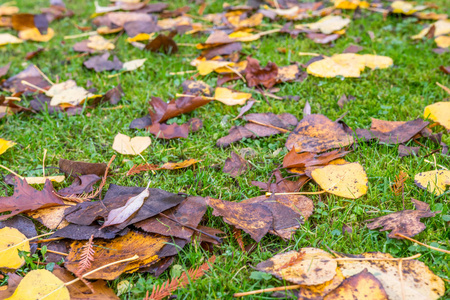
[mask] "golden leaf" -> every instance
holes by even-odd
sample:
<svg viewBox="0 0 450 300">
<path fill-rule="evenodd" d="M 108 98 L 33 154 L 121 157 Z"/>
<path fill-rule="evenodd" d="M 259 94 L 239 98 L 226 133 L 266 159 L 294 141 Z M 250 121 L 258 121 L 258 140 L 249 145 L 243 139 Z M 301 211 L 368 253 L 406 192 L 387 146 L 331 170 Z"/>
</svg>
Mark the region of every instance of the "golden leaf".
<svg viewBox="0 0 450 300">
<path fill-rule="evenodd" d="M 433 104 L 426 107 L 425 108 L 424 113 L 424 117 L 427 118 L 431 119 L 436 122 L 443 126 L 448 130 L 450 130 L 450 102 L 438 102 Z"/>
<path fill-rule="evenodd" d="M 450 36 L 438 36 L 440 37 L 436 37 L 435 40 L 436 45 L 441 48 L 446 48 L 450 47 Z"/>
<path fill-rule="evenodd" d="M 19 251 L 25 251 L 30 252 L 30 245 L 26 236 L 19 231 L 18 229 L 9 227 L 5 227 L 0 229 L 0 268 L 7 269 L 18 269 L 25 263 L 25 259 L 19 256 Z"/>
<path fill-rule="evenodd" d="M 16 145 L 16 143 L 11 141 L 5 140 L 1 138 L 0 139 L 0 155 L 4 153 L 8 149 Z"/>
<path fill-rule="evenodd" d="M 338 31 L 342 29 L 348 25 L 351 21 L 350 19 L 341 17 L 342 16 L 335 16 L 331 15 L 325 17 L 314 23 L 304 24 L 299 25 L 301 26 L 296 26 L 296 28 L 299 27 L 305 26 L 312 30 L 317 31 L 319 31 L 326 34 L 330 34 L 336 31 Z"/>
<path fill-rule="evenodd" d="M 450 170 L 434 170 L 432 171 L 424 172 L 416 174 L 414 178 L 416 185 L 421 188 L 428 190 L 428 192 L 432 193 L 437 196 L 438 196 L 444 193 L 447 185 L 450 185 Z"/>
<path fill-rule="evenodd" d="M 215 92 L 214 99 L 223 103 L 230 106 L 235 105 L 241 105 L 245 104 L 247 100 L 251 98 L 252 94 L 249 93 L 235 92 L 229 89 L 221 87 L 216 87 Z"/>
<path fill-rule="evenodd" d="M 29 28 L 31 29 L 27 29 L 19 31 L 18 36 L 23 40 L 31 40 L 37 42 L 47 42 L 54 37 L 54 31 L 52 28 L 48 28 L 47 33 L 44 35 L 41 34 L 37 28 Z"/>
<path fill-rule="evenodd" d="M 95 35 L 90 37 L 89 37 L 87 45 L 89 48 L 100 51 L 108 50 L 112 50 L 116 47 L 112 43 L 101 36 L 99 35 Z"/>
</svg>

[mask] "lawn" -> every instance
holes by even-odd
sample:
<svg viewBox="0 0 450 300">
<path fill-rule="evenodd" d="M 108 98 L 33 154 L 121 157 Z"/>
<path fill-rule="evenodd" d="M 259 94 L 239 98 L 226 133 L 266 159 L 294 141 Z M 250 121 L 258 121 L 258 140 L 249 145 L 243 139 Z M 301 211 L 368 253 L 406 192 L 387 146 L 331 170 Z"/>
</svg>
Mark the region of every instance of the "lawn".
<svg viewBox="0 0 450 300">
<path fill-rule="evenodd" d="M 135 59 L 148 58 L 143 68 L 109 78 L 110 72 L 96 73 L 83 67 L 84 57 L 77 57 L 71 46 L 80 39 L 64 40 L 63 36 L 81 33 L 74 25 L 91 26 L 89 17 L 95 10 L 94 1 L 78 0 L 65 0 L 67 7 L 73 10 L 75 15 L 50 24 L 57 34 L 49 43 L 26 43 L 0 47 L 0 67 L 12 61 L 8 75 L 17 74 L 32 62 L 54 81 L 75 79 L 79 86 L 85 86 L 89 80 L 102 94 L 120 83 L 125 94 L 116 110 L 106 103 L 94 109 L 85 109 L 81 115 L 71 116 L 41 112 L 36 114 L 22 113 L 0 119 L 1 138 L 14 141 L 18 144 L 0 156 L 0 163 L 24 176 L 42 176 L 43 149 L 47 149 L 46 166 L 57 166 L 60 158 L 93 162 L 108 162 L 113 155 L 117 155 L 104 192 L 110 184 L 129 186 L 145 186 L 150 179 L 150 187 L 197 196 L 218 198 L 229 201 L 239 201 L 263 194 L 250 181 L 267 181 L 272 171 L 281 163 L 287 150 L 284 146 L 288 134 L 256 139 L 245 139 L 226 148 L 215 147 L 216 140 L 228 134 L 230 126 L 245 124 L 243 120 L 233 118 L 239 114 L 238 106 L 227 106 L 215 101 L 169 121 L 181 124 L 193 117 L 202 119 L 204 128 L 185 139 L 163 140 L 155 138 L 144 130 L 129 130 L 130 121 L 148 114 L 148 102 L 153 95 L 168 100 L 182 92 L 181 83 L 193 74 L 173 75 L 168 73 L 193 70 L 189 62 L 201 53 L 193 46 L 181 46 L 178 53 L 170 55 L 139 50 L 127 43 L 125 34 L 119 37 L 115 49 L 110 52 L 124 62 Z M 420 258 L 434 273 L 447 280 L 446 288 L 450 289 L 450 261 L 447 255 L 403 240 L 389 239 L 387 233 L 366 229 L 365 220 L 405 209 L 413 209 L 410 197 L 428 203 L 433 211 L 442 211 L 433 218 L 423 219 L 426 229 L 414 238 L 424 243 L 450 251 L 450 216 L 448 191 L 439 197 L 417 187 L 413 179 L 415 174 L 436 169 L 435 165 L 450 167 L 450 157 L 437 152 L 430 157 L 423 157 L 439 147 L 427 140 L 417 156 L 398 157 L 398 146 L 374 143 L 359 143 L 346 158 L 349 162 L 361 162 L 369 177 L 368 194 L 354 201 L 327 194 L 310 196 L 315 205 L 314 213 L 289 242 L 270 235 L 265 236 L 250 255 L 241 251 L 233 234 L 233 227 L 213 215 L 209 208 L 201 224 L 223 230 L 227 235 L 222 245 L 213 247 L 217 260 L 211 272 L 186 287 L 175 292 L 179 299 L 231 299 L 234 293 L 290 284 L 255 271 L 254 266 L 278 253 L 305 247 L 329 248 L 339 252 L 355 254 L 372 251 L 389 253 L 396 257 L 406 257 L 421 253 Z M 242 53 L 257 59 L 264 65 L 270 61 L 282 66 L 294 62 L 305 63 L 312 57 L 298 56 L 298 52 L 311 52 L 328 55 L 340 53 L 352 43 L 365 47 L 361 53 L 389 56 L 395 61 L 392 68 L 366 71 L 357 79 L 307 77 L 306 81 L 280 84 L 278 96 L 300 96 L 298 101 L 269 99 L 269 106 L 262 96 L 239 81 L 234 89 L 252 93 L 257 102 L 249 112 L 291 113 L 301 120 L 305 103 L 310 102 L 312 113 L 323 114 L 334 121 L 345 113 L 344 122 L 353 128 L 370 128 L 371 118 L 393 121 L 409 121 L 423 116 L 424 107 L 449 97 L 435 82 L 450 86 L 450 76 L 441 71 L 438 66 L 450 64 L 450 52 L 439 55 L 430 50 L 436 47 L 432 39 L 414 41 L 409 38 L 430 22 L 390 14 L 385 20 L 382 14 L 363 10 L 360 18 L 353 19 L 346 33 L 330 46 L 317 44 L 301 35 L 295 39 L 286 34 L 272 34 L 250 43 L 244 43 Z M 198 266 L 212 254 L 190 243 L 177 256 L 173 266 L 157 278 L 144 274 L 123 275 L 109 285 L 115 289 L 118 282 L 128 280 L 132 285 L 131 290 L 121 295 L 121 299 L 141 299 L 152 287 L 177 274 L 177 270 Z M 152 136 L 152 145 L 141 156 L 122 156 L 112 149 L 113 138 L 118 132 L 132 136 Z M 222 172 L 223 163 L 233 150 L 237 153 L 246 148 L 254 149 L 254 155 L 246 157 L 252 166 L 251 170 L 235 179 Z M 134 176 L 124 175 L 134 164 L 176 162 L 192 158 L 201 159 L 199 164 L 188 169 L 147 172 Z M 405 185 L 405 208 L 401 196 L 395 196 L 389 187 L 401 170 L 409 175 Z M 18 0 L 17 5 L 22 12 L 39 13 L 39 8 L 48 6 L 47 1 Z M 174 38 L 177 43 L 194 44 L 206 40 L 204 35 L 178 35 Z M 222 1 L 208 1 L 205 13 L 222 12 Z M 199 5 L 185 1 L 172 1 L 169 9 L 190 5 L 195 16 Z M 47 49 L 29 62 L 24 60 L 25 53 L 36 50 L 39 45 Z M 217 75 L 210 74 L 197 77 L 215 88 Z M 344 94 L 356 97 L 341 109 L 336 102 Z M 1 181 L 1 196 L 11 195 L 14 188 Z M 253 299 L 275 299 L 267 293 L 251 297 Z M 445 0 L 433 1 L 442 8 L 438 11 L 445 14 Z M 262 30 L 270 29 L 274 24 L 264 19 Z M 303 189 L 315 191 L 319 188 L 311 182 Z M 249 244 L 254 241 L 244 232 L 244 243 Z M 56 189 L 69 186 L 71 181 L 55 185 Z M 450 145 L 450 135 L 444 132 L 444 141 Z M 351 227 L 353 233 L 343 232 L 343 225 Z M 13 31 L 0 28 L 0 33 Z M 28 103 L 33 97 L 27 97 L 23 102 Z M 351 18 L 353 11 L 344 11 Z M 287 49 L 286 53 L 279 52 L 279 48 Z M 229 4 L 244 4 L 242 0 Z M 408 146 L 417 146 L 412 140 Z M 369 30 L 375 34 L 372 40 Z"/>
</svg>

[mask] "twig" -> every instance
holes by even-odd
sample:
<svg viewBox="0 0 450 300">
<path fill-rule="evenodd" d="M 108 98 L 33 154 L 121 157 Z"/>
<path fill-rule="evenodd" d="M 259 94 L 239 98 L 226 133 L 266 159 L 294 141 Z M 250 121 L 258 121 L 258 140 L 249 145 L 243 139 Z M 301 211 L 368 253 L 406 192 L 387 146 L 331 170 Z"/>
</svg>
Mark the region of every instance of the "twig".
<svg viewBox="0 0 450 300">
<path fill-rule="evenodd" d="M 18 177 L 23 180 L 24 178 L 24 177 L 20 175 L 8 168 L 0 164 L 0 168 L 2 168 L 6 170 L 12 174 Z"/>
<path fill-rule="evenodd" d="M 257 86 L 257 88 L 256 86 L 257 90 L 259 90 L 261 95 L 262 95 L 266 103 L 271 107 L 273 106 L 271 104 L 266 97 L 265 93 L 261 88 Z"/>
<path fill-rule="evenodd" d="M 170 72 L 169 75 L 181 75 L 195 73 L 198 71 L 196 70 L 189 70 L 185 71 L 175 72 Z"/>
<path fill-rule="evenodd" d="M 436 247 L 431 246 L 420 242 L 416 240 L 399 233 L 396 233 L 395 235 L 408 240 L 416 243 L 423 246 L 428 248 L 434 250 L 444 253 L 450 254 L 450 251 L 441 249 Z"/>
<path fill-rule="evenodd" d="M 228 65 L 224 66 L 229 69 L 243 80 L 245 84 L 247 82 L 246 80 L 236 69 L 232 68 Z"/>
<path fill-rule="evenodd" d="M 3 98 L 6 100 L 17 101 L 21 101 L 21 99 L 22 98 L 18 97 L 7 96 Z"/>
<path fill-rule="evenodd" d="M 324 189 L 323 191 L 313 192 L 294 192 L 276 193 L 272 193 L 268 192 L 264 195 L 266 195 L 266 197 L 270 197 L 272 195 L 313 195 L 326 193 L 326 191 Z"/>
<path fill-rule="evenodd" d="M 33 84 L 28 82 L 29 81 L 22 80 L 21 83 L 25 85 L 27 85 L 35 89 L 44 93 L 48 92 L 47 91 Z"/>
<path fill-rule="evenodd" d="M 268 124 L 263 123 L 256 121 L 252 120 L 248 120 L 249 122 L 259 125 L 267 127 L 274 129 L 275 129 L 284 133 L 289 133 L 292 132 L 283 128 L 278 127 Z"/>
<path fill-rule="evenodd" d="M 74 39 L 87 36 L 91 36 L 99 34 L 96 32 L 98 31 L 90 31 L 92 32 L 88 32 L 75 35 L 65 36 L 64 37 L 65 41 L 67 39 Z"/>
<path fill-rule="evenodd" d="M 298 289 L 302 287 L 302 285 L 290 285 L 292 286 L 287 286 L 271 288 L 264 289 L 251 291 L 247 292 L 237 293 L 233 294 L 233 297 L 241 297 L 245 296 L 258 294 L 267 292 L 282 291 L 289 290 Z"/>
<path fill-rule="evenodd" d="M 214 97 L 200 96 L 196 95 L 184 94 L 178 94 L 178 93 L 174 96 L 179 97 L 186 97 L 195 98 L 200 97 L 204 99 L 211 100 L 215 100 L 215 98 Z"/>
<path fill-rule="evenodd" d="M 363 258 L 345 257 L 336 258 L 333 260 L 338 261 L 393 261 L 406 260 L 410 260 L 415 259 L 421 256 L 421 254 L 420 253 L 413 256 L 404 258 Z"/>
<path fill-rule="evenodd" d="M 436 84 L 449 94 L 450 94 L 450 88 L 447 87 L 437 82 L 436 83 Z"/>
<path fill-rule="evenodd" d="M 47 149 L 44 149 L 43 159 L 42 166 L 43 173 L 43 177 L 47 177 L 45 175 L 45 162 L 47 151 Z"/>
<path fill-rule="evenodd" d="M 68 254 L 66 253 L 61 252 L 53 250 L 47 249 L 46 252 L 52 253 L 64 256 L 68 256 Z M 40 247 L 38 247 L 37 250 L 42 250 L 42 248 Z M 41 241 L 37 241 L 40 243 L 41 243 Z"/>
<path fill-rule="evenodd" d="M 50 235 L 54 233 L 55 232 L 52 232 L 48 233 L 40 235 L 30 238 L 25 239 L 18 243 L 1 250 L 0 249 L 0 253 L 6 251 L 11 248 L 17 247 L 22 244 L 28 241 L 31 241 L 40 238 L 40 237 Z"/>
<path fill-rule="evenodd" d="M 53 86 L 54 84 L 40 69 L 41 68 L 38 68 L 35 64 L 34 66 L 44 79 L 48 82 Z"/>
</svg>

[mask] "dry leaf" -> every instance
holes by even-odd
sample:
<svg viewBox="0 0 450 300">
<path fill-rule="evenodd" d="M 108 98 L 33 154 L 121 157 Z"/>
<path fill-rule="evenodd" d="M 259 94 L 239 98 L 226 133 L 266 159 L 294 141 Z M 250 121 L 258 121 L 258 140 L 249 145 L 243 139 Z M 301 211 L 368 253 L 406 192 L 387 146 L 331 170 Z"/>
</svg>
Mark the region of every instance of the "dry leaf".
<svg viewBox="0 0 450 300">
<path fill-rule="evenodd" d="M 245 70 L 245 76 L 247 81 L 247 85 L 250 87 L 261 85 L 265 87 L 265 88 L 269 88 L 273 87 L 276 83 L 278 78 L 278 67 L 274 62 L 270 62 L 263 68 L 260 67 L 259 61 L 251 57 L 247 57 L 247 66 Z"/>
<path fill-rule="evenodd" d="M 312 30 L 317 31 L 319 31 L 326 34 L 330 34 L 337 31 L 341 30 L 347 26 L 351 21 L 350 19 L 341 17 L 342 16 L 334 16 L 330 15 L 325 17 L 314 23 L 306 24 L 301 24 L 294 27 L 300 29 L 301 29 L 305 26 Z"/>
<path fill-rule="evenodd" d="M 112 50 L 115 48 L 114 44 L 99 35 L 95 35 L 88 38 L 87 47 L 98 51 Z"/>
<path fill-rule="evenodd" d="M 431 32 L 433 37 L 437 37 L 449 34 L 450 32 L 450 20 L 440 20 L 423 29 L 420 33 L 411 37 L 413 39 L 421 39 L 428 35 L 430 31 L 434 30 L 434 32 Z"/>
<path fill-rule="evenodd" d="M 299 299 L 304 300 L 322 300 L 325 295 L 326 295 L 335 289 L 343 282 L 345 278 L 338 267 L 336 270 L 336 276 L 333 277 L 333 279 L 322 284 L 316 285 L 302 285 L 298 291 L 299 295 Z"/>
<path fill-rule="evenodd" d="M 60 176 L 55 176 L 37 177 L 25 177 L 22 179 L 26 180 L 27 183 L 31 185 L 32 184 L 45 184 L 47 181 L 48 180 L 60 183 L 61 182 L 65 180 L 65 176 L 63 175 L 58 175 Z"/>
<path fill-rule="evenodd" d="M 130 138 L 129 136 L 119 133 L 115 136 L 112 148 L 116 151 L 122 154 L 127 155 L 138 155 L 150 146 L 151 142 L 150 137 L 138 137 Z"/>
<path fill-rule="evenodd" d="M 440 37 L 436 37 L 435 40 L 436 45 L 440 48 L 449 48 L 450 46 L 450 36 L 438 36 Z"/>
<path fill-rule="evenodd" d="M 122 70 L 125 71 L 132 71 L 137 69 L 144 65 L 144 64 L 147 59 L 145 58 L 143 59 L 139 59 L 130 61 L 123 63 Z"/>
<path fill-rule="evenodd" d="M 347 278 L 361 272 L 365 269 L 379 280 L 387 293 L 388 299 L 397 300 L 405 299 L 406 300 L 425 300 L 438 299 L 444 295 L 445 289 L 443 280 L 431 272 L 429 268 L 422 262 L 414 259 L 408 260 L 403 260 L 402 265 L 402 280 L 400 280 L 399 267 L 399 261 L 389 260 L 393 258 L 390 254 L 375 252 L 365 253 L 359 255 L 340 255 L 344 257 L 355 258 L 374 258 L 382 260 L 368 260 L 364 261 L 352 260 L 340 260 L 338 264 L 344 276 Z M 402 289 L 404 292 L 404 298 L 402 295 Z"/>
<path fill-rule="evenodd" d="M 12 44 L 23 43 L 23 40 L 8 33 L 0 33 L 0 46 L 6 45 L 8 44 Z"/>
<path fill-rule="evenodd" d="M 431 105 L 426 106 L 424 110 L 424 117 L 427 118 L 431 119 L 436 122 L 443 126 L 448 130 L 450 130 L 450 102 L 438 102 Z"/>
<path fill-rule="evenodd" d="M 13 295 L 9 298 L 5 300 L 15 300 L 36 299 L 55 300 L 69 300 L 71 299 L 67 288 L 61 280 L 49 271 L 44 269 L 37 270 L 33 270 L 27 273 L 25 277 L 22 279 Z"/>
<path fill-rule="evenodd" d="M 107 164 L 103 163 L 90 163 L 79 161 L 75 161 L 64 159 L 60 159 L 58 165 L 60 170 L 66 174 L 67 176 L 72 175 L 85 175 L 94 174 L 98 176 L 103 176 L 106 170 Z"/>
<path fill-rule="evenodd" d="M 338 124 L 330 120 L 326 117 L 318 114 L 313 114 L 306 117 L 300 121 L 294 131 L 291 132 L 286 142 L 286 146 L 289 150 L 294 149 L 297 153 L 306 152 L 323 152 L 335 148 L 341 148 L 353 144 L 353 136 L 345 132 L 343 128 Z"/>
<path fill-rule="evenodd" d="M 0 138 L 0 155 L 4 153 L 7 150 L 15 145 L 16 145 L 16 143 L 8 140 L 3 140 L 5 139 Z"/>
<path fill-rule="evenodd" d="M 163 164 L 160 168 L 158 165 L 149 164 L 135 165 L 128 171 L 126 175 L 128 176 L 140 173 L 141 172 L 155 170 L 172 170 L 189 167 L 190 166 L 197 163 L 198 162 L 200 162 L 200 160 L 194 159 L 190 159 L 177 163 L 167 163 Z"/>
<path fill-rule="evenodd" d="M 414 179 L 416 185 L 420 188 L 427 190 L 437 196 L 442 195 L 445 191 L 447 185 L 450 185 L 450 170 L 433 170 L 435 171 L 422 172 L 415 175 Z"/>
<path fill-rule="evenodd" d="M 248 93 L 236 92 L 226 88 L 221 87 L 217 87 L 215 90 L 214 99 L 223 103 L 230 106 L 237 105 L 241 105 L 245 104 L 246 101 L 251 98 L 252 94 Z"/>
<path fill-rule="evenodd" d="M 0 269 L 17 269 L 21 267 L 25 262 L 24 258 L 19 256 L 19 251 L 23 251 L 30 252 L 30 245 L 26 236 L 19 231 L 18 229 L 9 227 L 5 227 L 0 229 Z"/>
<path fill-rule="evenodd" d="M 332 255 L 320 249 L 306 247 L 308 248 L 302 248 L 298 251 L 291 251 L 284 253 L 278 254 L 266 261 L 260 263 L 256 266 L 257 270 L 269 273 L 283 280 L 306 286 L 322 284 L 333 279 L 336 275 L 337 263 Z"/>
<path fill-rule="evenodd" d="M 225 161 L 224 166 L 222 172 L 230 174 L 231 177 L 235 178 L 244 173 L 249 169 L 249 163 L 240 156 L 234 152 L 231 152 L 231 157 L 227 158 Z"/>
<path fill-rule="evenodd" d="M 39 28 L 29 28 L 31 29 L 27 29 L 19 31 L 18 35 L 20 39 L 25 40 L 31 40 L 37 42 L 47 42 L 53 38 L 55 34 L 54 30 L 52 28 L 48 28 L 47 33 L 42 35 L 38 29 Z"/>
<path fill-rule="evenodd" d="M 418 11 L 426 9 L 427 7 L 426 5 L 414 6 L 414 4 L 410 2 L 402 1 L 395 1 L 391 4 L 391 8 L 394 14 L 395 13 L 399 13 L 407 15 L 410 15 Z"/>
<path fill-rule="evenodd" d="M 321 188 L 329 193 L 342 197 L 352 199 L 356 199 L 366 194 L 368 189 L 368 179 L 365 171 L 361 164 L 356 162 L 340 165 L 329 165 L 322 168 L 318 168 L 312 171 L 311 174 L 312 178 L 319 184 Z"/>
</svg>

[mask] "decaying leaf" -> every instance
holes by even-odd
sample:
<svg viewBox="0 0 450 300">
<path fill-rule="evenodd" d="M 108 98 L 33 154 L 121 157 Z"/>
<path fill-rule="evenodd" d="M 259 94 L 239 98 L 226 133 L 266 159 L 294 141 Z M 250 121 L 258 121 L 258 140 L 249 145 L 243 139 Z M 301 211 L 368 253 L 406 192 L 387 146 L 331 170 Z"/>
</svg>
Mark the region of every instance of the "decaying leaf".
<svg viewBox="0 0 450 300">
<path fill-rule="evenodd" d="M 312 30 L 321 32 L 325 34 L 330 34 L 337 31 L 341 30 L 347 26 L 351 21 L 350 19 L 341 17 L 342 16 L 327 16 L 314 23 L 304 24 L 297 25 L 296 28 L 301 29 L 305 27 L 307 27 Z"/>
<path fill-rule="evenodd" d="M 29 216 L 43 225 L 52 230 L 59 229 L 63 228 L 69 224 L 68 222 L 64 220 L 65 216 L 65 212 L 74 204 L 63 200 L 65 206 L 59 206 L 55 207 L 43 208 L 33 211 L 25 213 Z"/>
<path fill-rule="evenodd" d="M 252 94 L 248 93 L 236 92 L 231 90 L 227 88 L 219 87 L 218 86 L 215 90 L 214 99 L 223 103 L 230 106 L 235 105 L 241 105 L 245 104 L 246 101 L 252 97 Z"/>
<path fill-rule="evenodd" d="M 278 193 L 291 192 L 296 192 L 300 190 L 300 189 L 310 178 L 305 175 L 300 177 L 294 181 L 285 179 L 279 170 L 276 170 L 273 174 L 275 178 L 275 183 L 270 182 L 266 182 L 252 181 L 252 185 L 258 186 L 262 191 Z"/>
<path fill-rule="evenodd" d="M 341 148 L 352 144 L 354 140 L 352 135 L 348 134 L 338 123 L 333 122 L 323 115 L 312 114 L 301 120 L 293 132 L 291 132 L 286 142 L 286 146 L 289 150 L 294 149 L 297 153 L 306 152 L 321 152 L 335 148 Z"/>
<path fill-rule="evenodd" d="M 252 87 L 260 85 L 264 86 L 266 88 L 271 88 L 276 84 L 278 75 L 278 67 L 274 62 L 270 62 L 263 68 L 260 67 L 259 61 L 251 57 L 247 57 L 247 66 L 245 70 L 245 74 L 248 86 Z"/>
<path fill-rule="evenodd" d="M 15 177 L 15 183 L 14 194 L 9 197 L 0 197 L 0 211 L 3 212 L 11 211 L 10 213 L 0 216 L 0 220 L 4 220 L 12 216 L 28 211 L 36 210 L 40 208 L 63 205 L 65 204 L 59 198 L 54 195 L 54 190 L 50 180 L 47 180 L 42 191 L 36 190 L 29 185 L 25 180 Z"/>
<path fill-rule="evenodd" d="M 25 262 L 24 258 L 19 256 L 19 251 L 23 251 L 30 252 L 30 245 L 25 235 L 21 233 L 18 229 L 9 227 L 5 227 L 0 229 L 0 269 L 17 269 L 21 267 Z"/>
<path fill-rule="evenodd" d="M 328 294 L 339 286 L 343 282 L 345 278 L 339 268 L 336 269 L 336 274 L 333 279 L 322 284 L 316 285 L 303 285 L 299 288 L 298 292 L 299 296 L 299 299 L 304 300 L 316 300 L 323 299 L 324 296 Z"/>
<path fill-rule="evenodd" d="M 13 295 L 9 298 L 6 299 L 10 300 L 38 299 L 55 300 L 71 300 L 70 295 L 68 289 L 60 279 L 54 275 L 50 271 L 43 269 L 33 270 L 27 273 L 25 277 L 22 279 Z"/>
<path fill-rule="evenodd" d="M 347 278 L 335 289 L 326 295 L 323 299 L 326 300 L 351 299 L 360 299 L 383 300 L 389 300 L 388 296 L 381 283 L 376 277 L 367 271 L 367 269 L 365 269 L 357 274 L 351 276 Z"/>
<path fill-rule="evenodd" d="M 334 150 L 320 154 L 312 152 L 307 152 L 297 153 L 293 147 L 286 155 L 283 160 L 283 167 L 288 169 L 295 168 L 295 173 L 299 173 L 300 170 L 303 170 L 309 167 L 327 165 L 332 161 L 343 157 L 351 152 L 348 151 Z"/>
<path fill-rule="evenodd" d="M 227 158 L 225 161 L 224 166 L 222 171 L 229 174 L 234 178 L 235 178 L 244 173 L 248 170 L 249 166 L 248 162 L 245 160 L 240 156 L 234 152 L 231 152 L 231 157 Z"/>
<path fill-rule="evenodd" d="M 437 196 L 438 196 L 444 193 L 446 189 L 446 186 L 450 185 L 450 170 L 433 170 L 435 171 L 422 172 L 415 175 L 414 179 L 416 185 L 420 188 L 427 190 Z"/>
<path fill-rule="evenodd" d="M 391 238 L 402 239 L 395 234 L 399 233 L 405 236 L 412 237 L 425 230 L 426 226 L 419 219 L 424 218 L 434 217 L 437 213 L 430 211 L 429 204 L 413 199 L 411 200 L 414 204 L 417 210 L 405 210 L 398 212 L 392 213 L 387 215 L 365 221 L 368 222 L 367 227 L 372 230 L 381 227 L 383 228 L 379 231 L 393 230 L 388 236 Z"/>
<path fill-rule="evenodd" d="M 145 47 L 145 49 L 154 52 L 162 52 L 168 54 L 172 54 L 178 52 L 178 47 L 175 41 L 172 39 L 174 35 L 170 34 L 167 36 L 163 34 L 159 34 L 156 38 L 149 42 Z"/>
<path fill-rule="evenodd" d="M 308 286 L 322 284 L 333 279 L 336 274 L 337 264 L 332 255 L 320 249 L 314 248 L 302 248 L 298 251 L 291 251 L 284 253 L 278 254 L 266 261 L 260 263 L 255 267 L 260 271 L 267 272 L 281 279 L 297 284 L 306 285 Z"/>
<path fill-rule="evenodd" d="M 319 184 L 321 188 L 329 193 L 339 196 L 352 199 L 356 199 L 366 194 L 368 189 L 368 180 L 367 175 L 362 165 L 356 162 L 357 163 L 351 163 L 340 165 L 330 165 L 320 168 L 314 169 L 311 173 L 312 178 Z"/>
<path fill-rule="evenodd" d="M 402 280 L 400 279 L 399 268 L 399 262 L 391 259 L 394 258 L 389 254 L 377 252 L 365 253 L 359 255 L 349 255 L 343 254 L 342 257 L 357 258 L 374 258 L 378 260 L 340 260 L 338 263 L 339 267 L 346 278 L 360 273 L 365 269 L 379 280 L 388 296 L 388 299 L 424 299 L 438 299 L 444 295 L 445 288 L 443 280 L 439 277 L 431 272 L 429 268 L 422 262 L 414 259 L 407 260 L 403 260 L 401 269 L 402 271 Z M 404 291 L 404 298 L 402 295 Z"/>
<path fill-rule="evenodd" d="M 166 163 L 159 167 L 158 165 L 150 164 L 135 165 L 127 172 L 127 176 L 137 174 L 141 172 L 155 170 L 172 170 L 189 167 L 190 166 L 195 164 L 201 160 L 193 159 L 189 159 L 178 163 Z"/>
<path fill-rule="evenodd" d="M 127 155 L 138 155 L 150 146 L 151 142 L 150 137 L 144 137 L 140 136 L 132 138 L 123 134 L 119 133 L 115 136 L 112 148 L 116 151 L 122 154 Z"/>
<path fill-rule="evenodd" d="M 201 129 L 203 125 L 202 121 L 197 118 L 192 118 L 186 123 L 180 125 L 173 123 L 169 125 L 165 124 L 155 123 L 145 128 L 157 138 L 163 139 L 186 138 L 188 137 L 189 132 L 195 132 Z"/>
<path fill-rule="evenodd" d="M 72 175 L 85 175 L 94 174 L 98 176 L 103 176 L 105 172 L 107 165 L 106 163 L 90 163 L 79 161 L 75 161 L 64 159 L 60 159 L 58 164 L 61 171 L 64 172 L 67 176 Z"/>
<path fill-rule="evenodd" d="M 436 122 L 443 126 L 448 130 L 450 130 L 450 102 L 438 102 L 431 105 L 426 106 L 424 112 L 424 117 L 427 118 L 431 119 Z"/>
<path fill-rule="evenodd" d="M 16 145 L 16 143 L 8 140 L 3 140 L 5 139 L 0 138 L 0 155 L 4 153 L 7 150 L 15 145 Z"/>
</svg>

